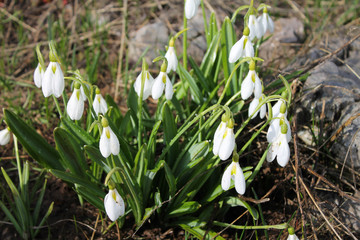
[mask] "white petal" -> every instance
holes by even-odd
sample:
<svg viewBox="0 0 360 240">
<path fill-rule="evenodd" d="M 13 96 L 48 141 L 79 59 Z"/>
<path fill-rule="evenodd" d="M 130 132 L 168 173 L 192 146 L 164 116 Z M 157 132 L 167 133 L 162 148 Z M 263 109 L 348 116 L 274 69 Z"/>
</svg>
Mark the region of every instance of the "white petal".
<svg viewBox="0 0 360 240">
<path fill-rule="evenodd" d="M 192 18 L 196 15 L 198 7 L 197 2 L 194 2 L 197 0 L 186 0 L 185 5 L 185 15 L 187 19 L 191 19 Z"/>
<path fill-rule="evenodd" d="M 84 108 L 84 102 L 81 96 L 80 96 L 81 94 L 79 89 L 75 89 L 68 103 L 67 108 L 67 112 L 69 116 L 72 120 L 80 120 L 82 116 Z M 79 99 L 78 97 L 79 94 Z"/>
<path fill-rule="evenodd" d="M 154 80 L 153 78 L 147 70 L 144 74 L 145 74 L 145 79 L 143 93 L 143 100 L 147 99 L 150 95 L 152 90 L 152 87 Z M 141 86 L 141 77 L 142 73 L 140 73 L 137 78 L 135 82 L 134 87 L 135 90 L 138 95 L 139 96 L 140 96 Z M 149 75 L 149 79 L 148 77 Z"/>
<path fill-rule="evenodd" d="M 93 108 L 97 116 L 98 114 L 99 116 L 100 110 L 101 112 L 100 105 L 100 100 L 98 95 L 100 94 L 96 94 L 96 95 L 93 101 Z"/>
<path fill-rule="evenodd" d="M 254 16 L 253 14 L 249 16 L 248 23 L 249 31 L 250 29 L 249 37 L 251 41 L 255 38 L 256 34 L 255 23 L 256 23 L 256 19 L 255 14 Z"/>
<path fill-rule="evenodd" d="M 291 138 L 291 128 L 289 122 L 285 116 L 285 123 L 287 124 L 288 128 L 288 130 L 286 136 L 287 142 L 290 142 Z"/>
<path fill-rule="evenodd" d="M 276 141 L 272 143 L 267 154 L 266 158 L 268 162 L 272 162 L 275 158 L 277 154 L 278 149 L 278 145 L 279 146 L 277 142 Z"/>
<path fill-rule="evenodd" d="M 56 65 L 56 69 L 53 80 L 53 95 L 57 98 L 61 96 L 63 91 L 64 91 L 65 84 L 64 81 L 64 77 L 60 66 L 57 62 Z"/>
<path fill-rule="evenodd" d="M 45 72 L 44 77 L 42 83 L 42 89 L 44 96 L 45 97 L 49 97 L 52 93 L 53 95 L 53 83 L 52 83 L 54 78 L 54 74 L 52 70 L 52 65 L 55 63 L 51 62 L 50 63 L 47 68 Z"/>
<path fill-rule="evenodd" d="M 225 134 L 219 150 L 219 156 L 221 160 L 227 160 L 231 155 L 234 149 L 235 145 L 235 137 L 233 131 L 233 129 L 227 127 L 226 130 Z"/>
<path fill-rule="evenodd" d="M 238 193 L 242 195 L 245 193 L 246 187 L 245 178 L 242 170 L 238 162 L 237 162 L 233 164 L 237 165 L 236 166 L 235 183 L 235 188 L 237 192 Z"/>
<path fill-rule="evenodd" d="M 110 149 L 112 154 L 114 155 L 118 155 L 120 150 L 120 146 L 119 141 L 117 137 L 111 129 L 109 126 L 110 136 Z"/>
<path fill-rule="evenodd" d="M 221 122 L 216 130 L 214 135 L 213 148 L 213 153 L 216 157 L 219 153 L 219 151 L 221 144 L 221 143 L 223 140 L 223 136 L 226 130 L 226 122 L 221 121 Z"/>
<path fill-rule="evenodd" d="M 99 144 L 99 148 L 102 155 L 102 156 L 106 158 L 109 157 L 111 152 L 110 147 L 110 140 L 106 135 L 106 130 L 110 127 L 104 127 L 103 130 L 102 134 L 100 138 Z"/>
<path fill-rule="evenodd" d="M 248 40 L 245 45 L 245 57 L 254 57 L 254 48 L 252 42 Z"/>
<path fill-rule="evenodd" d="M 267 141 L 270 143 L 274 142 L 279 134 L 281 129 L 279 124 L 280 120 L 278 119 L 274 119 L 270 124 L 267 134 Z"/>
<path fill-rule="evenodd" d="M 272 34 L 274 31 L 274 23 L 270 16 L 267 14 L 267 17 L 266 17 L 268 25 L 268 29 Z"/>
<path fill-rule="evenodd" d="M 169 78 L 167 77 L 169 76 L 166 76 L 166 80 L 165 93 L 165 97 L 167 100 L 171 100 L 173 96 L 174 93 L 173 86 Z"/>
<path fill-rule="evenodd" d="M 241 85 L 241 95 L 242 99 L 246 100 L 247 99 L 251 96 L 252 92 L 253 92 L 254 84 L 251 78 L 252 72 L 254 71 L 249 71 L 249 72 L 244 80 Z"/>
<path fill-rule="evenodd" d="M 223 190 L 227 191 L 229 189 L 231 181 L 231 171 L 233 163 L 233 161 L 226 169 L 222 177 L 221 185 Z"/>
<path fill-rule="evenodd" d="M 169 73 L 172 69 L 175 72 L 177 68 L 178 62 L 178 60 L 175 52 L 174 47 L 169 47 L 167 53 L 165 55 L 166 60 L 167 58 L 168 64 L 166 72 Z"/>
<path fill-rule="evenodd" d="M 266 104 L 263 104 L 260 109 L 260 118 L 263 119 L 265 117 L 267 108 Z"/>
<path fill-rule="evenodd" d="M 256 98 L 260 98 L 262 94 L 262 86 L 261 81 L 257 74 L 256 73 L 255 71 L 255 76 L 254 91 L 254 97 Z"/>
<path fill-rule="evenodd" d="M 160 98 L 164 90 L 165 84 L 163 82 L 163 77 L 165 73 L 164 72 L 160 72 L 160 74 L 155 79 L 154 83 L 152 87 L 152 94 L 151 92 L 152 98 L 156 100 L 156 99 Z"/>
<path fill-rule="evenodd" d="M 105 100 L 100 93 L 100 111 L 103 115 L 104 114 L 106 113 L 108 109 L 107 104 Z"/>
<path fill-rule="evenodd" d="M 88 100 L 87 99 L 86 95 L 84 91 L 83 85 L 82 84 L 80 88 L 81 94 L 81 96 L 83 100 L 84 101 Z"/>
<path fill-rule="evenodd" d="M 41 88 L 42 84 L 42 79 L 44 74 L 43 71 L 40 70 L 41 66 L 40 68 L 40 64 L 38 64 L 37 67 L 34 72 L 34 81 L 35 85 L 39 88 Z"/>
<path fill-rule="evenodd" d="M 281 138 L 280 143 L 279 150 L 278 148 L 277 155 L 277 161 L 280 166 L 285 167 L 289 161 L 290 157 L 290 151 L 289 146 L 286 139 L 286 135 L 283 134 L 279 137 Z"/>
<path fill-rule="evenodd" d="M 280 99 L 280 101 L 279 99 L 273 107 L 272 106 L 272 111 L 273 117 L 278 117 L 276 116 L 280 113 L 280 109 L 281 105 L 284 101 Z"/>
<path fill-rule="evenodd" d="M 288 240 L 299 240 L 299 239 L 294 233 L 293 235 L 289 235 L 287 239 Z"/>
<path fill-rule="evenodd" d="M 265 33 L 263 27 L 261 23 L 260 25 L 260 23 L 255 17 L 255 33 L 257 38 L 260 39 L 264 34 Z"/>
<path fill-rule="evenodd" d="M 253 117 L 252 115 L 251 119 L 254 119 L 257 115 L 260 110 L 259 108 L 259 110 L 255 112 L 256 109 L 259 104 L 259 99 L 255 98 L 254 98 L 252 102 L 250 103 L 248 111 L 248 117 L 250 117 L 253 113 Z"/>
<path fill-rule="evenodd" d="M 9 143 L 10 139 L 10 131 L 6 128 L 0 131 L 0 145 L 5 145 Z"/>
<path fill-rule="evenodd" d="M 229 54 L 229 62 L 232 63 L 236 62 L 242 55 L 243 53 L 244 45 L 244 41 L 245 37 L 243 35 L 240 40 L 235 43 L 232 47 Z M 247 42 L 249 42 L 248 40 Z"/>
</svg>

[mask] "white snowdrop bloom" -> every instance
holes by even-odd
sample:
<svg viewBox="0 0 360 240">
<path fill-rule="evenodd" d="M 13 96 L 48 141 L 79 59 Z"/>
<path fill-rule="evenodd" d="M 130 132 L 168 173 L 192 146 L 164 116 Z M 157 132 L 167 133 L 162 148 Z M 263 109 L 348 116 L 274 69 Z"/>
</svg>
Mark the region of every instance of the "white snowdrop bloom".
<svg viewBox="0 0 360 240">
<path fill-rule="evenodd" d="M 124 201 L 116 189 L 114 188 L 115 189 L 110 189 L 108 194 L 105 195 L 104 202 L 105 210 L 107 214 L 111 221 L 113 221 L 117 220 L 120 216 L 124 215 L 125 211 L 125 205 Z"/>
<path fill-rule="evenodd" d="M 134 88 L 139 97 L 140 97 L 141 89 L 141 82 L 142 74 L 146 75 L 145 76 L 145 79 L 143 93 L 143 100 L 147 99 L 150 95 L 152 90 L 152 87 L 154 80 L 149 71 L 148 72 L 148 67 L 146 64 L 146 69 L 144 73 L 142 72 L 139 74 L 134 84 Z"/>
<path fill-rule="evenodd" d="M 235 181 L 234 182 L 235 188 L 237 192 L 238 193 L 242 195 L 245 193 L 246 188 L 246 184 L 244 175 L 242 170 L 239 164 L 239 162 L 232 161 L 232 162 L 226 169 L 222 177 L 221 185 L 223 190 L 227 191 L 229 188 L 231 184 L 231 180 Z"/>
<path fill-rule="evenodd" d="M 84 100 L 81 94 L 80 88 L 80 84 L 79 83 L 75 83 L 74 89 L 73 93 L 70 98 L 67 105 L 67 112 L 71 120 L 80 120 L 83 114 L 84 108 Z"/>
<path fill-rule="evenodd" d="M 40 63 L 39 62 L 34 72 L 34 82 L 36 86 L 36 87 L 41 88 L 42 84 L 42 81 L 44 77 L 45 72 L 43 68 L 42 68 Z"/>
<path fill-rule="evenodd" d="M 290 227 L 288 229 L 289 235 L 287 239 L 288 240 L 299 240 L 299 238 L 295 235 L 295 231 L 294 228 Z"/>
<path fill-rule="evenodd" d="M 59 63 L 54 60 L 53 62 L 50 55 L 50 63 L 47 68 L 44 74 L 42 82 L 42 90 L 45 97 L 48 97 L 53 94 L 56 98 L 60 97 L 61 96 L 65 86 L 64 77 L 64 76 Z"/>
<path fill-rule="evenodd" d="M 273 107 L 272 106 L 272 111 L 273 117 L 277 117 L 277 116 L 280 112 L 280 108 L 283 102 L 285 105 L 285 101 L 283 99 L 279 99 Z M 285 115 L 287 115 L 287 111 L 286 110 Z"/>
<path fill-rule="evenodd" d="M 169 47 L 165 55 L 165 59 L 166 58 L 168 63 L 166 71 L 166 73 L 170 73 L 171 70 L 175 72 L 176 72 L 177 67 L 178 63 L 178 61 L 174 47 L 174 38 L 171 38 L 170 42 L 169 40 Z"/>
<path fill-rule="evenodd" d="M 107 104 L 105 100 L 102 96 L 99 88 L 96 88 L 96 93 L 95 97 L 93 101 L 93 108 L 96 114 L 97 115 L 101 114 L 105 114 L 106 113 L 108 109 Z"/>
<path fill-rule="evenodd" d="M 240 40 L 235 43 L 232 47 L 229 54 L 229 62 L 232 63 L 236 62 L 239 58 L 244 57 L 254 57 L 254 48 L 252 43 L 250 39 L 249 38 L 249 29 L 250 28 L 246 27 L 243 32 L 243 35 Z"/>
<path fill-rule="evenodd" d="M 284 122 L 287 126 L 288 130 L 286 135 L 288 142 L 291 140 L 291 134 L 289 121 L 287 120 L 286 113 L 286 104 L 284 103 L 283 102 L 280 108 L 280 113 L 271 121 L 267 134 L 267 141 L 270 143 L 274 142 L 278 135 L 281 129 L 281 126 Z"/>
<path fill-rule="evenodd" d="M 274 31 L 274 23 L 270 16 L 269 16 L 266 6 L 263 11 L 263 14 L 258 18 L 258 22 L 262 25 L 264 35 L 268 30 L 271 33 L 275 32 Z"/>
<path fill-rule="evenodd" d="M 251 61 L 249 67 L 249 71 L 247 75 L 241 85 L 241 98 L 245 100 L 249 98 L 254 91 L 254 94 L 255 98 L 260 98 L 262 93 L 262 84 L 260 79 L 257 74 L 255 70 L 255 62 L 253 61 Z"/>
<path fill-rule="evenodd" d="M 257 115 L 260 111 L 260 118 L 263 119 L 265 117 L 267 108 L 266 109 L 266 104 L 263 104 L 258 111 L 254 112 L 255 110 L 258 106 L 262 99 L 262 97 L 260 98 L 254 98 L 252 102 L 250 103 L 248 111 L 248 116 L 250 117 L 253 113 L 255 114 L 250 118 L 253 119 L 257 116 Z"/>
<path fill-rule="evenodd" d="M 156 99 L 160 98 L 165 88 L 165 96 L 167 100 L 171 100 L 174 92 L 172 83 L 167 75 L 166 70 L 167 67 L 165 62 L 164 62 L 161 68 L 160 74 L 155 78 L 154 83 L 152 87 L 152 98 L 156 100 Z"/>
<path fill-rule="evenodd" d="M 259 40 L 264 34 L 264 32 L 262 24 L 260 24 L 258 20 L 257 20 L 255 15 L 253 14 L 252 13 L 249 17 L 248 22 L 248 26 L 250 30 L 250 32 L 249 37 L 252 42 L 256 36 Z"/>
<path fill-rule="evenodd" d="M 277 156 L 277 161 L 280 166 L 285 167 L 289 161 L 290 157 L 290 150 L 287 137 L 288 127 L 286 124 L 282 124 L 279 132 L 274 140 L 271 144 L 270 148 L 267 154 L 267 162 L 272 162 Z"/>
<path fill-rule="evenodd" d="M 6 128 L 0 131 L 0 145 L 5 145 L 9 143 L 10 139 L 10 132 L 9 128 Z"/>
<path fill-rule="evenodd" d="M 185 3 L 185 15 L 187 19 L 189 19 L 193 18 L 196 14 L 198 10 L 198 8 L 201 2 L 200 0 L 186 0 Z"/>
<path fill-rule="evenodd" d="M 102 156 L 106 158 L 110 156 L 110 154 L 117 155 L 118 155 L 120 150 L 120 146 L 119 141 L 117 137 L 109 126 L 108 122 L 106 118 L 103 118 L 101 122 L 103 127 L 103 131 L 100 138 L 99 147 Z"/>
<path fill-rule="evenodd" d="M 234 120 L 230 118 L 225 125 L 223 120 L 222 121 L 216 131 L 214 136 L 214 140 L 213 151 L 214 155 L 219 155 L 220 159 L 223 160 L 227 160 L 231 155 L 234 149 L 235 145 L 235 136 L 233 130 L 234 124 Z"/>
</svg>

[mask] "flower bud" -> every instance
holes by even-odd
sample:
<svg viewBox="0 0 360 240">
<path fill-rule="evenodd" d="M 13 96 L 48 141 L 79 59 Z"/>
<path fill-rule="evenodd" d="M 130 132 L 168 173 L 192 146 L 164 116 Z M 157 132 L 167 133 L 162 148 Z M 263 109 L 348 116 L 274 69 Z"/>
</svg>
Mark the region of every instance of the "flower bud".
<svg viewBox="0 0 360 240">
<path fill-rule="evenodd" d="M 285 123 L 281 125 L 281 133 L 283 134 L 287 134 L 288 128 L 287 123 L 286 125 Z"/>
<path fill-rule="evenodd" d="M 107 120 L 104 116 L 101 121 L 101 123 L 104 128 L 109 126 L 108 120 Z"/>
<path fill-rule="evenodd" d="M 284 102 L 281 104 L 280 111 L 281 114 L 285 114 L 286 110 L 286 105 Z"/>
<path fill-rule="evenodd" d="M 249 70 L 254 71 L 256 66 L 255 62 L 252 60 L 251 59 L 249 66 Z"/>
<path fill-rule="evenodd" d="M 245 27 L 243 31 L 243 35 L 248 36 L 249 36 L 250 33 L 250 29 L 247 27 Z"/>
</svg>

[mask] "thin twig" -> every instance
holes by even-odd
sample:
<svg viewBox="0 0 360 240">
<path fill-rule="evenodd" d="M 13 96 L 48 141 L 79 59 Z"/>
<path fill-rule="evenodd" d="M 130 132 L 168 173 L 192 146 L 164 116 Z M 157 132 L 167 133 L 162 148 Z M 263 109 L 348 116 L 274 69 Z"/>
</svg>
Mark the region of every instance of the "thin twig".
<svg viewBox="0 0 360 240">
<path fill-rule="evenodd" d="M 13 15 L 11 14 L 3 8 L 0 8 L 0 12 L 4 14 L 10 18 L 12 20 L 16 22 L 23 27 L 29 30 L 34 33 L 37 31 L 36 29 L 25 23 Z"/>
</svg>

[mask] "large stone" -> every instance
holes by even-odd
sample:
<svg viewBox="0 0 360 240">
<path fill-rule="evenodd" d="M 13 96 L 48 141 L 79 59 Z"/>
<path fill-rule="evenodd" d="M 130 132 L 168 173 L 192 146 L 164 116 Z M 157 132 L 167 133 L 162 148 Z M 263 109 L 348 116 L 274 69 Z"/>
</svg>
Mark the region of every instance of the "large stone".
<svg viewBox="0 0 360 240">
<path fill-rule="evenodd" d="M 146 49 L 149 49 L 145 56 L 148 63 L 149 63 L 155 58 L 160 55 L 160 50 L 165 51 L 165 46 L 168 45 L 169 35 L 168 30 L 164 22 L 158 21 L 157 22 L 145 25 L 135 32 L 131 34 L 129 44 L 129 60 L 132 62 L 137 62 Z"/>
</svg>

